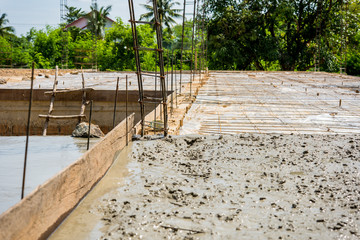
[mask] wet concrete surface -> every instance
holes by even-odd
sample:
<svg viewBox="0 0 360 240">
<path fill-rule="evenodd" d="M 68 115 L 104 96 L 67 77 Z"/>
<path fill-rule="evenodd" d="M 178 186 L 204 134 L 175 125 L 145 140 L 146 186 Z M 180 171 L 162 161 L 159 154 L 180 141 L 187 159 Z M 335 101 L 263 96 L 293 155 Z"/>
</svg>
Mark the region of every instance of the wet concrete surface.
<svg viewBox="0 0 360 240">
<path fill-rule="evenodd" d="M 96 210 L 97 206 L 103 204 L 102 198 L 105 196 L 110 196 L 118 191 L 119 187 L 123 186 L 128 180 L 129 174 L 132 174 L 132 170 L 127 167 L 131 158 L 132 144 L 130 144 L 122 150 L 116 158 L 113 164 L 107 173 L 95 187 L 87 195 L 49 238 L 49 240 L 76 239 L 99 239 L 103 234 L 103 228 L 105 228 L 105 223 L 101 220 L 103 216 Z"/>
<path fill-rule="evenodd" d="M 25 195 L 36 189 L 36 187 L 43 183 L 72 163 L 76 161 L 86 150 L 87 144 L 87 139 L 75 138 L 68 136 L 30 136 L 29 140 L 25 189 Z M 0 214 L 21 200 L 21 193 L 26 136 L 18 136 L 16 137 L 0 137 Z M 90 147 L 98 141 L 98 139 L 91 139 L 90 143 Z"/>
<path fill-rule="evenodd" d="M 137 141 L 126 153 L 133 152 L 130 157 L 115 164 L 101 182 L 95 187 L 51 237 L 50 239 L 250 239 L 359 239 L 360 166 L 359 162 L 360 138 L 360 119 L 358 99 L 359 78 L 321 73 L 252 73 L 248 72 L 232 73 L 214 73 L 200 91 L 195 102 L 185 118 L 181 134 L 197 133 L 210 135 L 183 136 L 157 140 Z M 231 137 L 225 134 L 239 134 Z"/>
<path fill-rule="evenodd" d="M 360 107 L 359 82 L 360 78 L 337 74 L 304 72 L 212 72 L 209 79 L 199 92 L 196 99 L 184 120 L 184 124 L 180 131 L 181 135 L 198 133 L 199 134 L 234 134 L 250 132 L 255 133 L 318 133 L 325 134 L 346 133 L 351 134 L 360 132 Z"/>
<path fill-rule="evenodd" d="M 96 196 L 83 200 L 84 207 L 78 212 L 74 211 L 76 221 L 71 220 L 73 213 L 68 219 L 67 227 L 59 228 L 52 239 L 66 239 L 70 236 L 80 239 L 273 239 L 360 239 L 360 217 L 359 213 L 360 173 L 360 135 L 313 135 L 244 134 L 232 136 L 204 136 L 196 135 L 134 142 L 127 168 L 130 174 L 124 175 L 124 165 L 110 174 L 115 177 L 110 188 L 101 185 Z M 80 232 L 87 234 L 76 235 Z M 124 177 L 121 181 L 118 176 Z"/>
</svg>

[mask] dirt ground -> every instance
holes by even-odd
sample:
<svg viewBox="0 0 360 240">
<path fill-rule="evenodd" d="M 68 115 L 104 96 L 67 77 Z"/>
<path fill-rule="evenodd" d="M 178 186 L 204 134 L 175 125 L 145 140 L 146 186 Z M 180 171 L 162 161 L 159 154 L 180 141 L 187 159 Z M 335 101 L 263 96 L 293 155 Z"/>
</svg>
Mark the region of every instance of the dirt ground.
<svg viewBox="0 0 360 240">
<path fill-rule="evenodd" d="M 89 210 L 102 216 L 102 239 L 293 239 L 360 239 L 360 220 L 359 207 L 360 193 L 360 143 L 360 135 L 290 135 L 268 134 L 242 134 L 231 136 L 202 136 L 198 135 L 139 141 L 134 143 L 130 161 L 127 167 L 131 173 L 117 190 L 104 195 L 100 204 Z"/>
<path fill-rule="evenodd" d="M 18 82 L 26 80 L 30 80 L 31 76 L 31 69 L 14 69 L 0 68 L 0 79 L 4 79 L 7 82 Z M 35 69 L 34 72 L 35 78 L 41 75 L 42 76 L 48 77 L 51 75 L 55 75 L 55 69 Z M 62 76 L 63 74 L 70 73 L 76 73 L 80 70 L 72 69 L 60 69 L 59 71 L 59 75 Z"/>
</svg>

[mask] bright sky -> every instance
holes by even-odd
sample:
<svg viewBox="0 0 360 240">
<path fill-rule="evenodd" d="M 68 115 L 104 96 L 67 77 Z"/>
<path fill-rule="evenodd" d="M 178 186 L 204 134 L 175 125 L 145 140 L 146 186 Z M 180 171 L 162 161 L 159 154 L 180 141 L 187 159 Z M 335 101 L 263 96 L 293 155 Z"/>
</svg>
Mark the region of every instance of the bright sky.
<svg viewBox="0 0 360 240">
<path fill-rule="evenodd" d="M 24 35 L 33 27 L 39 29 L 43 29 L 47 25 L 57 26 L 60 22 L 60 0 L 0 0 L 0 14 L 6 13 L 9 21 L 7 25 L 14 26 L 17 36 Z M 110 18 L 114 20 L 120 16 L 125 23 L 129 20 L 129 13 L 128 0 L 97 0 L 98 7 L 112 5 L 112 9 L 110 12 Z M 67 5 L 81 8 L 86 12 L 90 11 L 91 0 L 67 0 Z M 145 12 L 144 8 L 138 4 L 146 4 L 148 0 L 133 0 L 135 8 L 135 12 L 137 17 Z"/>
</svg>

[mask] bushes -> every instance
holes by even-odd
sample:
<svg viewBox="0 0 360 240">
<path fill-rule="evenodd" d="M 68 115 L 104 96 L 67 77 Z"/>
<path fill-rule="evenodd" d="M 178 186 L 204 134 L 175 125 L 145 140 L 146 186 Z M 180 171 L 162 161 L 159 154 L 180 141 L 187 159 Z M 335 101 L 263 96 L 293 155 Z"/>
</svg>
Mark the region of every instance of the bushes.
<svg viewBox="0 0 360 240">
<path fill-rule="evenodd" d="M 360 76 L 360 52 L 353 52 L 348 55 L 347 64 L 347 70 L 346 68 L 347 74 L 352 75 Z"/>
</svg>

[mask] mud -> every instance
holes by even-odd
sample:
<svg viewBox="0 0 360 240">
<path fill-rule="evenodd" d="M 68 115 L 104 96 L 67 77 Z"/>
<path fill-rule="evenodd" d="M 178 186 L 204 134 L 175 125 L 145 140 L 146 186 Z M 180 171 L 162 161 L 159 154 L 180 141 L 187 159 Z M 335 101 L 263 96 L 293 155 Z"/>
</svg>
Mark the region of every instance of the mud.
<svg viewBox="0 0 360 240">
<path fill-rule="evenodd" d="M 128 167 L 131 173 L 120 187 L 102 196 L 100 202 L 88 210 L 101 216 L 101 239 L 249 239 L 359 239 L 360 162 L 360 135 L 309 135 L 243 134 L 232 136 L 201 136 L 171 137 L 160 140 L 147 140 L 135 142 Z"/>
</svg>

